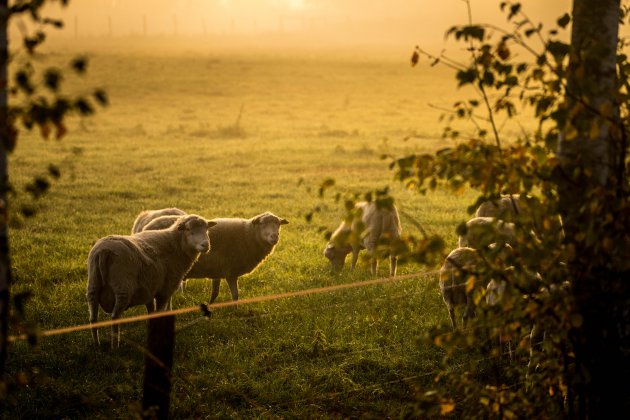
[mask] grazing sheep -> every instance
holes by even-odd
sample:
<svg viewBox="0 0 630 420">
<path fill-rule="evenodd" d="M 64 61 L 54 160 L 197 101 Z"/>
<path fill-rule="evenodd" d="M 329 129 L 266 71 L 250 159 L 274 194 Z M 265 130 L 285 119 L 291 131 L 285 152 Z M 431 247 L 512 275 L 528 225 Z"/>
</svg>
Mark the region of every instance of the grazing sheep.
<svg viewBox="0 0 630 420">
<path fill-rule="evenodd" d="M 476 211 L 475 216 L 478 217 L 493 217 L 508 221 L 514 220 L 514 217 L 520 214 L 522 210 L 520 203 L 520 197 L 517 195 L 503 195 L 497 200 L 490 200 L 481 204 Z"/>
<path fill-rule="evenodd" d="M 361 213 L 361 220 L 350 223 L 344 221 L 333 234 L 325 249 L 324 254 L 330 261 L 334 271 L 340 271 L 343 267 L 347 255 L 352 251 L 352 262 L 351 269 L 354 270 L 357 262 L 360 249 L 365 249 L 372 254 L 381 239 L 385 239 L 391 242 L 399 238 L 401 234 L 401 226 L 398 211 L 394 205 L 391 209 L 379 208 L 375 202 L 359 202 L 355 206 Z M 348 240 L 354 231 L 360 230 L 363 226 L 365 230 L 362 234 L 363 239 L 359 241 L 352 241 L 348 244 Z M 396 255 L 390 254 L 390 276 L 396 276 L 397 260 Z M 371 255 L 371 274 L 376 275 L 378 262 L 376 255 Z"/>
<path fill-rule="evenodd" d="M 201 253 L 207 253 L 210 249 L 210 240 L 208 236 L 208 229 L 215 224 L 195 215 L 189 215 L 178 220 L 173 226 L 166 230 L 141 232 L 130 236 L 112 235 L 99 239 L 91 249 L 88 258 L 88 281 L 86 294 L 90 316 L 90 323 L 97 322 L 99 304 L 114 319 L 119 318 L 126 309 L 134 306 L 145 305 L 149 313 L 170 307 L 170 298 Z M 119 325 L 112 325 L 111 348 L 120 345 Z M 99 344 L 97 328 L 92 328 L 92 335 L 95 345 Z"/>
<path fill-rule="evenodd" d="M 537 198 L 533 196 L 503 195 L 497 200 L 490 200 L 485 202 L 480 205 L 475 213 L 476 217 L 494 217 L 509 222 L 516 222 L 528 228 L 537 240 L 550 240 L 556 243 L 562 242 L 564 235 L 562 219 L 560 215 L 548 215 Z"/>
<path fill-rule="evenodd" d="M 476 217 L 466 222 L 466 234 L 459 236 L 459 247 L 469 247 L 477 249 L 481 249 L 493 243 L 497 242 L 498 238 L 502 242 L 508 243 L 513 245 L 515 241 L 514 227 L 513 223 L 500 220 L 493 217 Z"/>
<path fill-rule="evenodd" d="M 488 252 L 483 253 L 479 250 L 468 247 L 460 247 L 451 251 L 446 258 L 440 270 L 440 291 L 448 310 L 453 330 L 458 329 L 455 314 L 455 307 L 465 305 L 463 316 L 463 326 L 465 327 L 468 319 L 475 316 L 475 302 L 472 294 L 474 284 L 467 283 L 471 281 L 477 282 L 479 278 L 487 277 L 478 275 L 491 266 L 496 267 L 502 265 L 504 271 L 509 269 L 507 262 L 513 249 L 509 244 L 501 245 L 493 244 L 488 247 Z M 482 284 L 484 288 L 488 284 Z"/>
<path fill-rule="evenodd" d="M 189 272 L 185 278 L 212 278 L 212 291 L 210 302 L 212 304 L 219 294 L 220 280 L 225 278 L 230 288 L 232 300 L 238 301 L 238 277 L 251 272 L 257 267 L 271 254 L 279 240 L 280 226 L 290 223 L 285 219 L 281 218 L 269 212 L 265 212 L 250 219 L 232 218 L 220 218 L 211 220 L 216 224 L 210 232 L 210 238 L 212 245 L 212 251 L 206 255 L 202 255 Z M 144 230 L 160 229 L 169 222 L 174 223 L 179 216 L 163 216 L 157 218 L 146 226 Z"/>
<path fill-rule="evenodd" d="M 161 216 L 170 215 L 175 215 L 179 216 L 186 215 L 185 212 L 177 208 L 164 208 L 166 209 L 154 210 L 146 210 L 140 213 L 136 218 L 133 225 L 131 234 L 134 234 L 142 231 L 147 224 L 156 218 Z"/>
<path fill-rule="evenodd" d="M 465 309 L 463 315 L 463 326 L 465 327 L 468 319 L 474 316 L 475 306 L 472 298 L 467 291 L 468 274 L 476 271 L 480 264 L 480 257 L 476 249 L 468 247 L 459 247 L 450 252 L 446 258 L 440 270 L 440 277 L 439 284 L 442 297 L 447 307 L 453 330 L 457 330 L 457 323 L 455 315 L 455 307 L 465 305 Z"/>
</svg>

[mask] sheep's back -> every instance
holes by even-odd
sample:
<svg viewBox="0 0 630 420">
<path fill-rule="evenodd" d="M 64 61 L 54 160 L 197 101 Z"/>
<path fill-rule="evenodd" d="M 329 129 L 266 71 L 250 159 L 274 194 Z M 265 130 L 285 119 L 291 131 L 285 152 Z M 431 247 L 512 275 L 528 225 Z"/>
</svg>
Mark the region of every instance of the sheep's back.
<svg viewBox="0 0 630 420">
<path fill-rule="evenodd" d="M 177 208 L 171 207 L 173 208 L 168 208 L 156 210 L 146 210 L 141 212 L 136 218 L 133 224 L 132 229 L 132 234 L 140 232 L 145 228 L 145 226 L 153 220 L 159 217 L 169 215 L 177 215 L 175 216 L 187 215 L 184 211 Z"/>
<path fill-rule="evenodd" d="M 105 311 L 110 313 L 113 306 L 113 295 L 119 293 L 128 295 L 130 299 L 128 307 L 145 304 L 153 297 L 160 284 L 156 265 L 148 255 L 130 237 L 113 235 L 99 239 L 95 244 L 88 255 L 88 272 L 101 274 L 94 279 L 91 275 L 88 279 L 88 290 L 94 290 L 99 296 L 99 302 Z"/>
<path fill-rule="evenodd" d="M 398 238 L 401 233 L 401 228 L 400 221 L 396 207 L 389 209 L 382 209 L 373 203 L 360 203 L 359 206 L 363 208 L 363 213 L 362 220 L 368 230 L 368 234 L 364 240 L 364 246 L 368 249 L 373 249 L 380 238 L 385 234 L 392 239 Z"/>
<path fill-rule="evenodd" d="M 186 278 L 199 278 L 203 277 L 216 278 L 237 277 L 252 271 L 272 252 L 274 247 L 258 241 L 255 233 L 255 229 L 247 219 L 231 218 L 219 218 L 211 220 L 217 223 L 209 232 L 211 247 L 211 251 L 207 254 L 202 254 L 187 275 Z"/>
</svg>

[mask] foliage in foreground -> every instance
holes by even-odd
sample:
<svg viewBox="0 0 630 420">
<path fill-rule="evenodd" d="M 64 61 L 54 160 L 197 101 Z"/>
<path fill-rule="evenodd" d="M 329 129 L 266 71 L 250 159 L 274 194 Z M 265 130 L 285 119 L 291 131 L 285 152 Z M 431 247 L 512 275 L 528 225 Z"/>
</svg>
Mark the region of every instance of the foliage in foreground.
<svg viewBox="0 0 630 420">
<path fill-rule="evenodd" d="M 414 154 L 392 160 L 391 166 L 399 180 L 409 188 L 424 194 L 444 186 L 455 192 L 470 188 L 479 192 L 478 200 L 467 209 L 471 214 L 481 202 L 497 198 L 502 194 L 516 194 L 533 203 L 533 224 L 517 220 L 514 252 L 500 264 L 478 272 L 464 272 L 469 277 L 468 288 L 479 304 L 484 298 L 486 285 L 492 279 L 501 279 L 507 283 L 506 292 L 498 308 L 480 307 L 474 324 L 465 331 L 448 334 L 441 330 L 434 331 L 432 342 L 446 352 L 443 372 L 437 376 L 435 390 L 426 392 L 413 413 L 422 415 L 454 412 L 464 417 L 572 417 L 589 409 L 584 392 L 592 378 L 577 366 L 574 346 L 582 343 L 584 318 L 576 299 L 604 307 L 608 302 L 596 302 L 601 296 L 574 289 L 580 285 L 568 266 L 579 264 L 586 273 L 603 268 L 617 278 L 627 272 L 628 204 L 629 181 L 627 176 L 628 78 L 629 64 L 621 41 L 617 56 L 617 84 L 613 100 L 596 107 L 588 101 L 589 87 L 583 62 L 574 56 L 563 31 L 572 20 L 568 13 L 557 19 L 557 28 L 546 31 L 524 14 L 519 3 L 502 2 L 501 6 L 514 29 L 507 30 L 487 25 L 469 25 L 451 28 L 448 34 L 467 44 L 471 57 L 471 63 L 461 64 L 444 56 L 436 57 L 416 47 L 411 63 L 416 66 L 421 56 L 428 56 L 433 65 L 441 63 L 454 69 L 459 86 L 472 86 L 478 94 L 477 98 L 457 102 L 451 120 L 468 120 L 477 133 L 468 139 L 449 125 L 443 135 L 458 141 L 456 147 L 447 147 L 434 154 Z M 556 157 L 560 139 L 570 142 L 585 134 L 594 141 L 606 132 L 615 140 L 620 157 L 611 177 L 613 188 L 586 190 L 586 207 L 577 209 L 583 222 L 565 238 L 554 227 L 571 202 L 562 202 L 559 187 L 569 178 L 584 180 L 591 176 L 588 169 L 577 168 L 575 174 L 565 174 Z M 491 356 L 501 356 L 504 350 L 495 346 L 508 340 L 516 350 L 516 360 L 506 368 L 496 369 L 491 365 L 470 366 L 464 375 L 447 369 L 459 353 L 482 349 Z M 508 141 L 501 136 L 499 118 L 515 119 L 519 102 L 532 112 L 539 123 L 536 131 Z M 623 303 L 625 289 L 614 290 L 612 297 Z M 610 280 L 602 273 L 592 281 L 604 284 Z M 491 250 L 483 250 L 484 258 L 492 263 Z M 616 303 L 610 302 L 611 309 L 621 312 Z M 528 365 L 527 354 L 531 347 L 532 356 Z M 584 262 L 586 254 L 596 256 Z M 605 221 L 599 227 L 595 220 Z"/>
</svg>

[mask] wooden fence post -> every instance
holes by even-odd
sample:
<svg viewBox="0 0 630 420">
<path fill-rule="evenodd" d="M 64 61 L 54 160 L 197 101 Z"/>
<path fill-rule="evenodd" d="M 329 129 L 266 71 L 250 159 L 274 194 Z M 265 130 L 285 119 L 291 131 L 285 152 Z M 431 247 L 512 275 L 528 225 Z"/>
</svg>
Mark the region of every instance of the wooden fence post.
<svg viewBox="0 0 630 420">
<path fill-rule="evenodd" d="M 145 358 L 145 366 L 143 396 L 143 409 L 146 416 L 159 419 L 167 419 L 169 412 L 172 370 L 174 347 L 175 325 L 175 315 L 149 319 L 148 326 L 147 351 Z"/>
</svg>

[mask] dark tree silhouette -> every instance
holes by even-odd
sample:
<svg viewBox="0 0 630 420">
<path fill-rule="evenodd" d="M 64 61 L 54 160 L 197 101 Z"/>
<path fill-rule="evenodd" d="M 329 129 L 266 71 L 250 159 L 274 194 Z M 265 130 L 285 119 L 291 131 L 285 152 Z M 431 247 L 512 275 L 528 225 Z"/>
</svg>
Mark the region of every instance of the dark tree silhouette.
<svg viewBox="0 0 630 420">
<path fill-rule="evenodd" d="M 617 68 L 618 29 L 621 15 L 620 0 L 574 0 L 570 55 L 567 80 L 565 125 L 561 128 L 558 155 L 560 164 L 557 176 L 560 210 L 563 217 L 570 257 L 568 264 L 573 286 L 577 315 L 583 320 L 570 334 L 574 346 L 577 374 L 574 378 L 580 413 L 591 418 L 613 418 L 623 412 L 630 412 L 630 392 L 628 362 L 628 338 L 625 330 L 628 326 L 630 267 L 630 239 L 628 235 L 628 216 L 626 166 L 626 139 L 628 127 L 624 127 L 620 117 Z"/>
<path fill-rule="evenodd" d="M 22 46 L 27 55 L 32 55 L 38 46 L 46 40 L 46 34 L 42 28 L 46 25 L 59 28 L 63 26 L 63 22 L 41 16 L 41 10 L 46 3 L 58 2 L 65 6 L 70 0 L 15 0 L 9 5 L 9 0 L 0 0 L 0 377 L 4 375 L 4 371 L 7 352 L 7 337 L 10 306 L 11 267 L 8 226 L 9 214 L 9 194 L 12 190 L 8 174 L 8 156 L 15 148 L 19 131 L 18 124 L 28 131 L 37 127 L 43 137 L 48 138 L 53 131 L 57 139 L 61 139 L 67 131 L 63 118 L 72 113 L 90 116 L 94 111 L 93 100 L 101 105 L 107 105 L 108 99 L 104 91 L 97 89 L 91 93 L 91 99 L 82 95 L 71 97 L 63 95 L 60 90 L 62 77 L 57 69 L 46 69 L 41 76 L 41 80 L 33 80 L 39 74 L 21 67 L 14 70 L 12 76 L 8 68 L 11 59 L 9 50 L 8 27 L 12 18 L 24 15 L 30 18 L 35 24 L 34 34 L 23 34 Z M 51 165 L 48 176 L 38 176 L 26 189 L 35 199 L 39 197 L 50 187 L 50 178 L 59 177 L 59 169 Z M 84 58 L 75 58 L 70 64 L 70 71 L 85 73 L 87 62 Z M 20 98 L 20 105 L 13 106 L 9 102 L 9 94 Z M 23 208 L 22 213 L 27 216 L 32 214 L 32 209 Z"/>
</svg>

